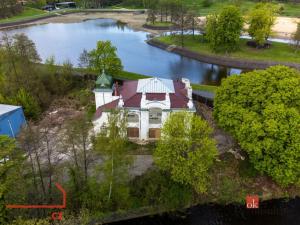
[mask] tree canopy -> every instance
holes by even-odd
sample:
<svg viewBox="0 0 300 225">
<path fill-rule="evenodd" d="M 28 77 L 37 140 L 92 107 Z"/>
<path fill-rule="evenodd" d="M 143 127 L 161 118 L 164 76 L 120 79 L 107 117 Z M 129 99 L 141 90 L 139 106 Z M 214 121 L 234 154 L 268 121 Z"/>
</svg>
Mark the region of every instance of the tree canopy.
<svg viewBox="0 0 300 225">
<path fill-rule="evenodd" d="M 239 9 L 235 6 L 228 6 L 224 7 L 220 14 L 211 15 L 207 17 L 206 30 L 206 36 L 209 42 L 212 49 L 217 52 L 229 52 L 237 50 L 239 42 L 240 36 L 243 26 L 243 18 L 241 14 Z"/>
<path fill-rule="evenodd" d="M 20 153 L 21 153 L 19 149 L 17 149 L 15 140 L 10 138 L 7 136 L 0 135 L 0 181 L 1 179 L 0 186 L 0 224 L 5 224 L 7 221 L 7 214 L 5 206 L 5 201 L 7 198 L 7 194 L 13 184 L 15 184 L 18 178 L 18 172 L 17 172 L 20 168 L 23 159 Z"/>
<path fill-rule="evenodd" d="M 97 47 L 91 51 L 90 51 L 86 57 L 88 57 L 87 59 L 83 56 L 87 54 L 85 53 L 87 52 L 83 52 L 80 58 L 85 62 L 80 62 L 85 64 L 88 60 L 89 67 L 93 70 L 99 73 L 103 70 L 108 73 L 114 75 L 114 74 L 118 74 L 123 68 L 121 61 L 118 57 L 116 52 L 117 48 L 113 46 L 111 42 L 109 41 L 98 41 L 97 43 Z"/>
<path fill-rule="evenodd" d="M 173 180 L 183 184 L 191 185 L 199 193 L 206 191 L 207 185 L 207 176 L 209 168 L 211 167 L 216 157 L 217 153 L 215 142 L 210 136 L 212 132 L 212 130 L 206 122 L 196 115 L 186 112 L 178 112 L 170 114 L 170 115 L 163 126 L 162 131 L 162 136 L 154 153 L 155 161 L 161 169 L 170 173 Z"/>
<path fill-rule="evenodd" d="M 300 116 L 300 72 L 284 66 L 275 66 L 264 70 L 254 71 L 240 75 L 235 75 L 223 80 L 222 84 L 217 91 L 214 104 L 214 117 L 220 126 L 231 133 L 239 142 L 241 146 L 249 155 L 251 161 L 256 169 L 272 177 L 275 181 L 284 186 L 297 182 L 300 177 Z"/>
<path fill-rule="evenodd" d="M 249 16 L 249 27 L 248 32 L 251 37 L 260 45 L 263 45 L 266 40 L 267 40 L 271 33 L 271 29 L 274 24 L 276 19 L 275 14 L 276 16 L 276 8 L 271 4 L 266 4 L 260 3 L 252 10 Z"/>
</svg>

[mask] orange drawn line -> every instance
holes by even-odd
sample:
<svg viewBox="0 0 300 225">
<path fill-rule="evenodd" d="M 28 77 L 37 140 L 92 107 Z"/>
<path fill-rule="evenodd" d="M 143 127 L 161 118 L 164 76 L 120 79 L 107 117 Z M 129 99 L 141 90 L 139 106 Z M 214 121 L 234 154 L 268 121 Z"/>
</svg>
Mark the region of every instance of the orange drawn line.
<svg viewBox="0 0 300 225">
<path fill-rule="evenodd" d="M 15 209 L 62 209 L 66 208 L 66 193 L 64 189 L 63 189 L 59 183 L 55 183 L 56 187 L 62 192 L 63 198 L 63 204 L 61 205 L 6 205 L 6 208 Z"/>
</svg>

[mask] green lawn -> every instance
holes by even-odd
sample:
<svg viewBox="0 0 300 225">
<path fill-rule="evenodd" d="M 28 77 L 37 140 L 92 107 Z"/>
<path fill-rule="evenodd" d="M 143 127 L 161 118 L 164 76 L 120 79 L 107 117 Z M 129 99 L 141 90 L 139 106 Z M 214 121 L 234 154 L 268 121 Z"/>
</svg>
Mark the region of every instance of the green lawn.
<svg viewBox="0 0 300 225">
<path fill-rule="evenodd" d="M 153 23 L 155 24 L 151 23 L 147 23 L 148 25 L 156 27 L 168 27 L 174 25 L 174 23 L 168 22 L 162 22 L 156 21 L 158 22 Z"/>
<path fill-rule="evenodd" d="M 32 18 L 38 17 L 47 14 L 45 11 L 33 8 L 25 7 L 23 11 L 23 12 L 18 15 L 5 19 L 0 19 L 0 23 L 12 22 L 23 19 Z"/>
<path fill-rule="evenodd" d="M 210 14 L 218 11 L 227 5 L 232 4 L 235 2 L 239 2 L 239 3 L 241 10 L 244 14 L 251 10 L 257 2 L 258 1 L 242 0 L 239 1 L 235 0 L 212 0 L 213 3 L 210 6 L 206 7 L 203 6 L 203 1 L 205 0 L 185 0 L 185 1 L 187 5 L 191 5 L 193 9 L 197 11 L 200 16 L 205 16 L 208 14 Z M 282 5 L 284 9 L 283 8 L 282 16 L 299 17 L 300 15 L 300 4 L 294 3 L 286 3 L 277 1 L 273 1 L 276 2 Z M 141 0 L 134 0 L 136 1 L 130 0 L 132 1 L 126 1 L 130 3 L 129 4 L 125 2 L 126 3 L 119 4 L 118 7 L 124 7 L 133 9 L 134 8 L 141 8 L 143 5 Z M 134 2 L 139 2 L 138 4 Z"/>
<path fill-rule="evenodd" d="M 193 38 L 192 35 L 185 36 L 184 47 L 190 50 L 204 54 L 210 55 L 231 57 L 239 59 L 267 61 L 285 62 L 289 62 L 300 63 L 300 51 L 296 52 L 295 51 L 292 46 L 288 45 L 288 44 L 272 42 L 272 45 L 270 49 L 257 49 L 246 46 L 246 40 L 241 38 L 240 43 L 240 50 L 237 51 L 228 55 L 213 53 L 207 42 L 201 42 L 201 37 L 202 36 L 198 35 Z M 179 46 L 181 45 L 179 36 L 165 36 L 157 38 L 158 40 L 168 44 L 174 44 Z"/>
</svg>

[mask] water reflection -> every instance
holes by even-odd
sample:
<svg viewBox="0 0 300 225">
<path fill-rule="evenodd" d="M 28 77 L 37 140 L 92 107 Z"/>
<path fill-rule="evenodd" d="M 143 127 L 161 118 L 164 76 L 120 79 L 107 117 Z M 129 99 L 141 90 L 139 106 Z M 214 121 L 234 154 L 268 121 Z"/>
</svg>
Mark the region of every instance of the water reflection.
<svg viewBox="0 0 300 225">
<path fill-rule="evenodd" d="M 47 24 L 22 28 L 9 31 L 7 34 L 24 33 L 36 43 L 37 49 L 43 61 L 49 57 L 54 55 L 59 65 L 68 59 L 75 65 L 78 65 L 78 58 L 83 49 L 91 50 L 95 47 L 98 40 L 110 40 L 118 49 L 118 55 L 121 59 L 125 70 L 142 74 L 155 76 L 172 79 L 177 79 L 183 77 L 187 77 L 194 83 L 214 84 L 216 85 L 220 84 L 221 79 L 233 73 L 239 74 L 241 70 L 237 69 L 222 67 L 215 65 L 204 63 L 174 54 L 149 45 L 145 41 L 150 34 L 146 32 L 133 30 L 125 24 L 111 19 L 99 19 L 95 20 L 88 20 L 78 23 L 69 23 L 65 24 L 61 23 Z"/>
</svg>

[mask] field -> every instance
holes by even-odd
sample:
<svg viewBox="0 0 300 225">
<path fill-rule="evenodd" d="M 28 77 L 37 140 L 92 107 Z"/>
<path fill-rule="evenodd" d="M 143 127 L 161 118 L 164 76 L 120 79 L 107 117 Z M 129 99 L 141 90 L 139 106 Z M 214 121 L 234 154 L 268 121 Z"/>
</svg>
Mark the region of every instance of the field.
<svg viewBox="0 0 300 225">
<path fill-rule="evenodd" d="M 22 13 L 18 15 L 5 19 L 0 19 L 0 23 L 13 22 L 24 19 L 35 18 L 40 17 L 38 16 L 43 16 L 47 14 L 45 11 L 33 8 L 25 7 Z"/>
<path fill-rule="evenodd" d="M 210 48 L 208 43 L 201 41 L 201 36 L 199 35 L 193 38 L 192 34 L 184 37 L 184 47 L 190 50 L 204 54 L 210 55 L 223 56 L 240 59 L 253 60 L 268 61 L 283 62 L 287 62 L 300 63 L 300 51 L 296 52 L 294 48 L 288 44 L 273 42 L 271 48 L 267 49 L 257 49 L 247 46 L 246 43 L 247 40 L 243 39 L 240 39 L 239 50 L 233 53 L 227 54 L 228 55 L 214 53 Z M 167 44 L 177 45 L 180 46 L 181 44 L 179 36 L 164 36 L 156 39 Z"/>
</svg>

